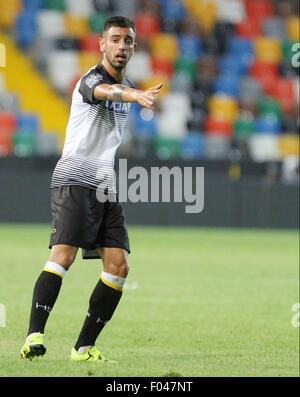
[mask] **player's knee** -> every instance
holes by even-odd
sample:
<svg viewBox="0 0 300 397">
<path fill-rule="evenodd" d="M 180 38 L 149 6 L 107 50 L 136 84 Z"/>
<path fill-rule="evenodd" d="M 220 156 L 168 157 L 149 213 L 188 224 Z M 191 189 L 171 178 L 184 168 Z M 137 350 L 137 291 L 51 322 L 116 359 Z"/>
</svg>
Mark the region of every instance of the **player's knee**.
<svg viewBox="0 0 300 397">
<path fill-rule="evenodd" d="M 129 265 L 127 259 L 124 259 L 123 261 L 116 263 L 115 268 L 117 272 L 115 275 L 120 276 L 118 277 L 126 278 L 128 274 L 129 270 Z"/>
<path fill-rule="evenodd" d="M 126 258 L 124 258 L 124 259 L 116 261 L 112 261 L 107 264 L 105 271 L 111 274 L 115 275 L 119 277 L 126 278 L 129 272 L 129 266 L 128 262 Z"/>
<path fill-rule="evenodd" d="M 50 255 L 50 261 L 52 261 L 60 265 L 66 269 L 67 270 L 68 270 L 74 261 L 76 256 L 72 252 L 68 252 L 68 250 L 64 251 L 62 251 L 53 255 Z"/>
<path fill-rule="evenodd" d="M 127 260 L 127 259 L 122 263 L 120 271 L 122 275 L 120 277 L 126 278 L 129 272 L 129 264 Z"/>
</svg>

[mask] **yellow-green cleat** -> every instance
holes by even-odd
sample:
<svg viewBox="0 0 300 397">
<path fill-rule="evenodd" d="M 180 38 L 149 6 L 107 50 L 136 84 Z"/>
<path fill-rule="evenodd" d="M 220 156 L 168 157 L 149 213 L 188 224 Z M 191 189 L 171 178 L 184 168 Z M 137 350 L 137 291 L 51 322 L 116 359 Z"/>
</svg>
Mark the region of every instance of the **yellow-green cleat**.
<svg viewBox="0 0 300 397">
<path fill-rule="evenodd" d="M 105 358 L 98 350 L 95 346 L 92 346 L 84 352 L 83 353 L 79 353 L 75 348 L 72 348 L 71 352 L 70 359 L 71 362 L 80 361 L 97 362 L 106 363 L 116 363 L 116 361 L 112 361 Z"/>
<path fill-rule="evenodd" d="M 22 348 L 21 351 L 21 358 L 28 358 L 31 360 L 35 357 L 41 356 L 45 354 L 46 352 L 46 347 L 44 344 L 44 334 L 40 333 L 33 333 L 27 337 L 25 343 Z"/>
</svg>

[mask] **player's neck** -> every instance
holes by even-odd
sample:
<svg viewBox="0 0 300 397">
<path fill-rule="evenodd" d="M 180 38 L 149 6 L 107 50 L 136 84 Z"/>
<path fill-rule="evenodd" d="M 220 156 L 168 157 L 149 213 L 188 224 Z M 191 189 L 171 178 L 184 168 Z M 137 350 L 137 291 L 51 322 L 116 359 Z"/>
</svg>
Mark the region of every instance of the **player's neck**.
<svg viewBox="0 0 300 397">
<path fill-rule="evenodd" d="M 102 64 L 106 70 L 117 82 L 122 83 L 125 73 L 125 68 L 118 70 L 117 70 L 111 66 L 109 62 L 104 58 L 102 62 Z"/>
</svg>

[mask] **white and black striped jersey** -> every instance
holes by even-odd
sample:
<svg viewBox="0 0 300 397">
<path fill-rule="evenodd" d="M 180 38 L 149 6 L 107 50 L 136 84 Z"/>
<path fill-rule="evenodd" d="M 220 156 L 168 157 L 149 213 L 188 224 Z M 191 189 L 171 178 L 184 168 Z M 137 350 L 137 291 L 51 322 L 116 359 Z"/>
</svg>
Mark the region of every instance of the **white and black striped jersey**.
<svg viewBox="0 0 300 397">
<path fill-rule="evenodd" d="M 97 85 L 104 84 L 115 84 L 119 83 L 106 71 L 102 63 L 91 68 L 78 82 L 73 92 L 71 109 L 66 132 L 66 136 L 62 156 L 58 162 L 53 173 L 50 188 L 66 185 L 79 185 L 95 189 L 105 180 L 110 190 L 115 190 L 113 180 L 115 155 L 121 141 L 125 125 L 130 108 L 130 103 L 120 103 L 107 100 L 96 100 L 93 95 L 94 90 Z M 131 81 L 125 77 L 122 84 L 132 88 L 134 87 Z"/>
</svg>

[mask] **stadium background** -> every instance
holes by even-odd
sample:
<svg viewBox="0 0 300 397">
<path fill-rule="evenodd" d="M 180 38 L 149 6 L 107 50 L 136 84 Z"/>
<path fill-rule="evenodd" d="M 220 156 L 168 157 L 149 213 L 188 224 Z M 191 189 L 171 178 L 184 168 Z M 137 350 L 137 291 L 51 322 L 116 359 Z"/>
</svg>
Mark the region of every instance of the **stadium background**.
<svg viewBox="0 0 300 397">
<path fill-rule="evenodd" d="M 179 205 L 163 206 L 125 205 L 129 223 L 178 224 L 298 228 L 299 132 L 299 47 L 298 1 L 230 0 L 151 1 L 121 0 L 0 0 L 0 42 L 5 45 L 6 67 L 0 69 L 0 179 L 2 187 L 0 217 L 1 221 L 49 221 L 48 186 L 53 168 L 62 148 L 72 91 L 79 77 L 100 60 L 97 38 L 107 16 L 120 14 L 129 16 L 136 22 L 138 48 L 128 67 L 128 76 L 142 89 L 164 82 L 157 111 L 153 113 L 134 104 L 123 142 L 118 155 L 131 161 L 130 165 L 196 165 L 205 167 L 205 211 L 195 216 L 181 216 L 182 209 Z M 142 215 L 150 209 L 151 217 Z M 12 208 L 10 197 L 15 197 Z"/>
<path fill-rule="evenodd" d="M 123 142 L 118 152 L 119 158 L 128 158 L 128 166 L 202 166 L 205 170 L 205 208 L 200 214 L 184 214 L 183 204 L 123 203 L 137 253 L 135 260 L 143 265 L 135 270 L 133 283 L 145 284 L 143 290 L 136 290 L 142 303 L 148 296 L 152 306 L 143 326 L 155 327 L 165 345 L 170 342 L 164 336 L 169 332 L 163 316 L 169 316 L 170 326 L 179 327 L 179 333 L 192 337 L 173 312 L 174 289 L 192 303 L 189 309 L 180 302 L 175 303 L 193 329 L 198 329 L 193 304 L 208 300 L 208 304 L 195 309 L 207 324 L 200 332 L 202 340 L 208 334 L 216 338 L 202 348 L 209 358 L 216 344 L 221 350 L 212 354 L 222 363 L 218 368 L 207 366 L 206 358 L 199 358 L 200 370 L 194 358 L 178 373 L 191 374 L 258 376 L 296 373 L 295 333 L 290 324 L 290 306 L 299 300 L 297 282 L 298 233 L 287 229 L 299 229 L 299 39 L 299 4 L 296 0 L 17 0 L 0 0 L 0 37 L 2 61 L 0 72 L 0 197 L 1 275 L 0 302 L 7 304 L 7 324 L 13 324 L 9 313 L 17 313 L 23 326 L 27 319 L 10 295 L 24 288 L 24 300 L 30 302 L 32 283 L 45 252 L 50 227 L 49 186 L 51 174 L 62 149 L 72 90 L 79 77 L 100 60 L 97 39 L 106 18 L 111 15 L 127 15 L 136 22 L 138 47 L 126 70 L 136 86 L 144 89 L 164 81 L 156 112 L 133 105 Z M 237 369 L 241 345 L 232 339 L 233 359 L 226 364 L 227 344 L 223 351 L 218 336 L 232 338 L 225 332 L 235 325 L 244 338 L 243 346 L 257 337 L 252 332 L 262 337 L 263 352 L 249 350 Z M 18 349 L 23 337 L 18 323 L 16 342 L 11 340 L 11 326 L 4 329 L 3 350 L 10 344 Z M 144 373 L 138 360 L 132 374 L 164 374 L 159 362 L 150 362 Z M 65 373 L 56 361 L 54 367 L 44 367 L 46 376 Z M 78 288 L 78 295 L 85 295 L 75 276 L 70 276 L 69 290 Z M 132 336 L 130 341 L 143 356 L 148 342 L 139 342 Z M 158 306 L 162 316 L 152 316 L 156 306 L 152 293 L 166 301 Z M 16 261 L 12 261 L 12 251 L 19 262 L 26 261 L 27 272 L 20 275 Z M 17 374 L 13 358 L 2 374 Z M 129 326 L 124 305 L 119 314 L 124 323 L 123 334 Z M 160 285 L 149 269 L 155 268 L 166 284 Z M 243 327 L 237 319 L 248 305 L 251 309 L 245 316 Z M 218 315 L 222 330 L 208 324 Z M 74 318 L 60 306 L 57 310 L 73 323 Z M 136 322 L 144 315 L 142 305 L 136 307 Z M 172 271 L 178 268 L 188 290 Z M 181 347 L 195 352 L 197 348 L 190 342 Z M 207 280 L 199 293 L 197 280 Z M 23 363 L 22 374 L 33 375 Z M 150 228 L 150 225 L 170 226 L 166 229 Z M 138 306 L 138 300 L 128 297 L 128 302 Z M 267 324 L 268 312 L 272 316 L 273 326 Z M 179 226 L 200 226 L 185 231 Z M 10 264 L 10 272 L 3 271 L 6 262 Z M 177 364 L 184 362 L 180 353 L 177 357 Z M 250 358 L 258 354 L 255 366 Z M 187 253 L 179 250 L 183 243 Z M 268 365 L 263 360 L 272 357 Z M 269 228 L 281 229 L 270 233 Z M 133 225 L 144 225 L 136 230 Z M 156 257 L 164 263 L 163 269 Z M 164 358 L 155 352 L 163 363 Z"/>
</svg>

